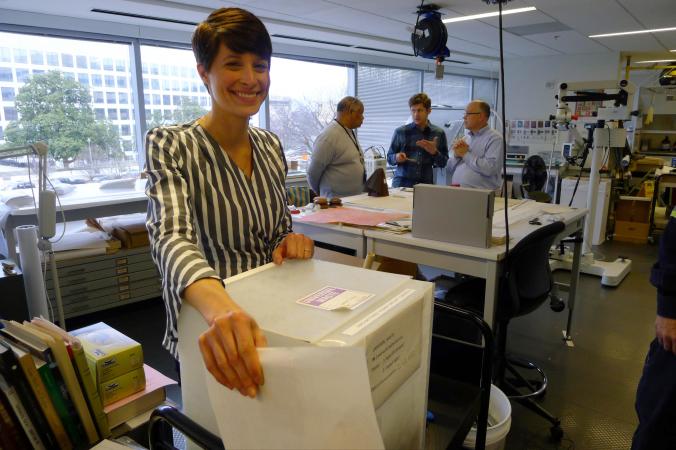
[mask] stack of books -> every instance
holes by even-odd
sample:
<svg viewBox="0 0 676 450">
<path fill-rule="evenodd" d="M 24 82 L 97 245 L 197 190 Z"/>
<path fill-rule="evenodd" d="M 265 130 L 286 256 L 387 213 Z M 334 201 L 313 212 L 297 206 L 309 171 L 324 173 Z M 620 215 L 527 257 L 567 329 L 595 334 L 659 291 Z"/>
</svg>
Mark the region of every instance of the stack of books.
<svg viewBox="0 0 676 450">
<path fill-rule="evenodd" d="M 70 449 L 89 448 L 101 439 L 110 436 L 110 430 L 81 345 L 69 335 L 51 323 L 43 320 L 22 323 L 1 320 L 3 327 L 0 331 L 0 388 L 2 392 L 0 404 L 0 446 L 4 449 L 24 448 L 47 449 L 53 448 Z"/>
<path fill-rule="evenodd" d="M 106 406 L 143 389 L 145 385 L 145 374 L 143 368 L 143 354 L 141 345 L 137 342 L 106 324 L 101 322 L 69 332 L 74 336 L 79 339 L 82 344 L 88 365 L 103 405 Z"/>
<path fill-rule="evenodd" d="M 113 403 L 105 406 L 92 369 L 80 340 L 48 321 L 34 318 L 33 322 L 20 322 L 0 320 L 0 449 L 85 449 L 110 436 L 112 428 L 162 403 L 166 396 L 164 387 L 174 382 L 145 365 L 131 370 L 144 380 L 139 389 L 126 387 L 136 392 L 122 399 L 115 388 L 110 393 Z"/>
</svg>

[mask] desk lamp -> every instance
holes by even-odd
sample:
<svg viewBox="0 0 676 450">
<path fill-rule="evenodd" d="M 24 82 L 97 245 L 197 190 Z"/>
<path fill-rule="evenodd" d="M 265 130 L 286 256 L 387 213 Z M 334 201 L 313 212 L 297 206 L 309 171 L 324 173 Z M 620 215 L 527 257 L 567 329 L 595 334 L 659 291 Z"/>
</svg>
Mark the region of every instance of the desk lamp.
<svg viewBox="0 0 676 450">
<path fill-rule="evenodd" d="M 65 331 L 65 322 L 63 308 L 56 263 L 50 239 L 55 235 L 56 225 L 56 192 L 47 189 L 47 165 L 48 145 L 42 141 L 36 143 L 18 147 L 0 149 L 0 160 L 4 159 L 35 155 L 38 157 L 38 197 L 39 201 L 36 213 L 38 220 L 38 230 L 39 238 L 37 246 L 43 254 L 48 256 L 52 275 L 53 289 L 57 306 L 59 324 Z"/>
</svg>

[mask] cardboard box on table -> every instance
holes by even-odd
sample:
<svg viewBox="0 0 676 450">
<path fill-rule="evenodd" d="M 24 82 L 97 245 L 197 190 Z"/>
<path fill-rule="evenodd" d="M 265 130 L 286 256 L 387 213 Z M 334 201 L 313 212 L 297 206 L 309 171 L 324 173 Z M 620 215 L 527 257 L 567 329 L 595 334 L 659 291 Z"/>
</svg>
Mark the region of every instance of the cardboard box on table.
<svg viewBox="0 0 676 450">
<path fill-rule="evenodd" d="M 269 346 L 357 346 L 364 347 L 376 416 L 386 449 L 416 449 L 424 446 L 433 298 L 433 283 L 414 281 L 405 276 L 374 271 L 317 260 L 286 261 L 282 266 L 265 266 L 226 280 L 226 288 L 230 296 L 254 317 L 265 333 Z M 207 327 L 199 312 L 186 303 L 182 307 L 179 319 L 179 353 L 181 368 L 183 410 L 191 418 L 217 435 L 218 429 L 211 409 L 204 379 L 206 370 L 198 346 L 198 337 Z M 373 298 L 353 310 L 327 311 L 295 303 L 300 299 L 327 286 L 331 286 L 376 294 Z M 396 354 L 383 355 L 382 348 L 397 339 Z M 398 362 L 384 370 L 380 359 L 393 356 Z M 259 424 L 263 434 L 267 425 Z"/>
</svg>

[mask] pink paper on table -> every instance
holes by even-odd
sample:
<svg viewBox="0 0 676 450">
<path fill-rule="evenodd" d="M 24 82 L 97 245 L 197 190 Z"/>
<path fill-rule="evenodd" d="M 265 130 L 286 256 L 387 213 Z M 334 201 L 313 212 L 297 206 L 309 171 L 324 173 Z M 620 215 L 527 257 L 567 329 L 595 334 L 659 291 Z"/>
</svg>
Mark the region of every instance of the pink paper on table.
<svg viewBox="0 0 676 450">
<path fill-rule="evenodd" d="M 114 410 L 131 402 L 151 392 L 172 384 L 177 384 L 177 382 L 165 376 L 160 372 L 145 364 L 143 365 L 146 381 L 146 385 L 144 389 L 131 395 L 121 399 L 103 408 L 105 414 L 107 414 Z"/>
<path fill-rule="evenodd" d="M 405 213 L 391 213 L 344 207 L 332 208 L 317 211 L 312 214 L 300 217 L 294 217 L 293 220 L 309 223 L 321 223 L 325 224 L 334 223 L 340 223 L 349 225 L 370 226 L 375 226 L 384 222 L 397 220 L 410 217 L 410 215 Z"/>
</svg>

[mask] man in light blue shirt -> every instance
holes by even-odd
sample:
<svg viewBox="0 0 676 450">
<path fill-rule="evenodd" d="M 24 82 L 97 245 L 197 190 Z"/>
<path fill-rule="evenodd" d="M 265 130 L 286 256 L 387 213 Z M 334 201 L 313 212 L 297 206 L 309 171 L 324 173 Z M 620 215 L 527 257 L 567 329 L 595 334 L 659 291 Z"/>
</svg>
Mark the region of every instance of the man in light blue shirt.
<svg viewBox="0 0 676 450">
<path fill-rule="evenodd" d="M 476 100 L 469 103 L 465 109 L 464 126 L 469 132 L 465 138 L 454 142 L 452 146 L 453 155 L 449 157 L 446 167 L 448 184 L 465 187 L 489 189 L 494 190 L 502 186 L 501 175 L 503 161 L 502 156 L 502 135 L 488 126 L 488 121 L 490 114 L 490 106 L 484 101 Z"/>
<path fill-rule="evenodd" d="M 313 191 L 324 197 L 340 197 L 356 195 L 364 191 L 365 175 L 365 169 L 363 153 L 354 130 L 362 125 L 364 118 L 364 106 L 360 100 L 351 96 L 347 96 L 338 102 L 336 117 L 319 135 L 315 140 L 313 146 L 313 151 L 307 173 L 308 182 Z"/>
</svg>

